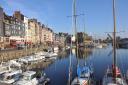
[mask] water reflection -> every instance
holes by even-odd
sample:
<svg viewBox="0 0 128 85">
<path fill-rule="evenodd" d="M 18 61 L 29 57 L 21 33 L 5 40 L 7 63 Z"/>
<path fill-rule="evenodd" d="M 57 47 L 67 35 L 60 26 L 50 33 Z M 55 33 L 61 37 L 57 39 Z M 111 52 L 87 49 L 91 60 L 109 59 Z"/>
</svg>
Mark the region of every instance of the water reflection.
<svg viewBox="0 0 128 85">
<path fill-rule="evenodd" d="M 72 49 L 72 54 L 75 55 L 80 59 L 82 59 L 92 55 L 93 51 L 92 53 L 93 49 L 91 48 L 80 48 L 78 49 Z"/>
<path fill-rule="evenodd" d="M 62 59 L 68 57 L 70 54 L 70 50 L 62 50 L 64 51 L 59 51 L 58 56 L 59 54 L 58 59 Z"/>
<path fill-rule="evenodd" d="M 110 56 L 109 54 L 112 49 L 113 48 L 107 47 L 109 48 L 95 49 L 97 48 L 93 49 L 86 49 L 82 48 L 77 51 L 76 49 L 72 49 L 71 55 L 70 55 L 70 50 L 63 51 L 59 52 L 59 55 L 57 60 L 53 61 L 50 61 L 45 67 L 45 63 L 43 62 L 41 62 L 41 64 L 34 66 L 36 68 L 34 69 L 38 68 L 37 71 L 38 69 L 40 70 L 44 70 L 48 76 L 51 80 L 51 81 L 50 85 L 67 85 L 68 81 L 69 69 L 69 61 L 70 57 L 71 56 L 72 68 L 72 80 L 75 76 L 76 78 L 76 72 L 77 62 L 79 58 L 79 61 L 80 65 L 83 65 L 85 61 L 88 63 L 92 63 L 94 68 L 94 73 L 95 81 L 98 81 L 102 79 L 104 75 L 107 68 L 112 64 L 112 55 L 113 57 L 112 53 Z M 127 56 L 128 49 L 118 49 L 117 52 L 117 59 L 118 65 L 120 68 L 123 74 L 125 74 L 128 69 L 128 54 Z M 43 66 L 44 64 L 45 68 Z"/>
<path fill-rule="evenodd" d="M 47 68 L 45 70 L 46 74 L 47 72 L 48 77 L 50 77 L 52 81 L 51 80 L 51 85 L 67 85 L 68 81 L 69 65 L 69 59 L 71 58 L 69 58 L 71 55 L 72 69 L 72 80 L 76 75 L 76 71 L 77 61 L 77 57 L 79 58 L 81 63 L 84 63 L 85 59 L 86 59 L 93 54 L 93 49 L 82 49 L 84 48 L 80 49 L 79 48 L 78 53 L 76 49 L 72 49 L 71 54 L 70 56 L 70 50 L 63 51 L 59 52 L 59 55 L 57 60 L 51 65 Z M 76 56 L 77 55 L 79 56 Z"/>
<path fill-rule="evenodd" d="M 85 48 L 81 48 L 79 49 L 78 50 L 78 58 L 82 59 L 85 58 L 86 58 L 92 55 L 92 50 L 94 49 L 90 48 L 87 48 L 83 49 Z"/>
</svg>

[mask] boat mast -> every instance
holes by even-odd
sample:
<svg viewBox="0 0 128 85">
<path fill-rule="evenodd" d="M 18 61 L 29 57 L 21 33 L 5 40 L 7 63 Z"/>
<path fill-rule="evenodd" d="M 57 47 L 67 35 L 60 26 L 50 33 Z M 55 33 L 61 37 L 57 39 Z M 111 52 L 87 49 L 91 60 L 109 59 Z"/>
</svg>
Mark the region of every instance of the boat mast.
<svg viewBox="0 0 128 85">
<path fill-rule="evenodd" d="M 84 16 L 83 21 L 84 25 L 83 23 L 84 28 L 84 32 L 83 36 L 84 38 L 83 39 L 84 47 L 85 45 L 85 14 Z"/>
<path fill-rule="evenodd" d="M 114 57 L 113 61 L 114 69 L 114 74 L 113 72 L 114 76 L 114 79 L 115 77 L 116 78 L 116 19 L 115 10 L 115 0 L 113 0 L 113 18 L 114 28 L 113 32 L 114 30 L 113 35 L 113 46 L 114 52 L 113 57 Z M 115 78 L 115 81 L 116 83 L 116 81 L 117 80 Z"/>
<path fill-rule="evenodd" d="M 73 0 L 73 23 L 75 35 L 75 40 L 76 50 L 76 54 L 77 64 L 77 68 L 79 64 L 78 55 L 78 43 L 77 30 L 77 16 L 79 15 L 76 15 L 76 0 Z M 79 82 L 78 79 L 78 74 L 77 77 L 77 82 Z"/>
<path fill-rule="evenodd" d="M 71 39 L 70 52 L 69 65 L 69 74 L 68 85 L 71 85 L 72 74 L 71 76 L 72 72 L 72 60 L 71 62 L 72 49 L 73 44 L 72 41 L 72 37 L 74 37 L 75 37 L 75 41 L 76 41 L 76 16 L 77 18 L 76 13 L 76 0 L 73 0 L 72 7 L 72 28 Z M 77 47 L 76 43 L 75 44 Z M 72 35 L 73 35 L 74 36 L 72 36 Z"/>
<path fill-rule="evenodd" d="M 73 0 L 73 25 L 74 31 L 75 35 L 74 33 L 75 39 L 76 44 L 75 42 L 77 48 L 78 44 L 77 33 L 77 25 L 76 27 L 77 21 L 76 8 L 76 0 Z"/>
<path fill-rule="evenodd" d="M 74 33 L 75 33 L 76 57 L 79 57 L 77 56 L 78 55 L 78 37 L 77 37 L 77 16 L 80 16 L 76 14 L 76 0 L 73 0 L 73 12 L 72 13 L 73 13 L 73 19 L 72 20 L 73 20 L 73 29 L 74 29 Z M 78 64 L 78 61 L 77 61 L 77 64 Z M 77 59 L 78 60 L 78 59 Z"/>
</svg>

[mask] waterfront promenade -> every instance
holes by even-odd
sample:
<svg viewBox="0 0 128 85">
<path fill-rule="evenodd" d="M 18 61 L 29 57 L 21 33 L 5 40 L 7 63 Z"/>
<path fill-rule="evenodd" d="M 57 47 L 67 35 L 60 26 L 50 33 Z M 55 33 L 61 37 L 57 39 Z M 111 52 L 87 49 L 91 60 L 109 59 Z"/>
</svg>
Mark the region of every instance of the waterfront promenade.
<svg viewBox="0 0 128 85">
<path fill-rule="evenodd" d="M 47 46 L 40 46 L 37 48 L 38 47 L 26 49 L 18 50 L 2 51 L 0 53 L 0 63 L 2 61 L 6 61 L 10 60 L 15 59 L 29 55 L 31 55 L 31 54 L 36 52 L 43 51 L 43 49 L 47 49 Z"/>
</svg>

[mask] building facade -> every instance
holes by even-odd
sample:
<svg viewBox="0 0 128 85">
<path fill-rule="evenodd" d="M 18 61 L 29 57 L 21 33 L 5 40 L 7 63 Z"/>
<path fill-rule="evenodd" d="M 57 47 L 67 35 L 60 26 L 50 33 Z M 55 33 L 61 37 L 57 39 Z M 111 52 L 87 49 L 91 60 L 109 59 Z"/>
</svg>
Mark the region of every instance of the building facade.
<svg viewBox="0 0 128 85">
<path fill-rule="evenodd" d="M 44 25 L 40 23 L 42 22 L 38 22 L 39 26 L 39 44 L 43 44 L 42 40 L 41 42 L 42 36 L 42 29 L 44 26 Z"/>
<path fill-rule="evenodd" d="M 3 9 L 4 8 L 0 7 L 0 37 L 2 37 L 4 35 L 3 30 L 3 24 L 4 14 Z"/>
<path fill-rule="evenodd" d="M 44 44 L 53 45 L 53 44 L 55 40 L 56 42 L 55 37 L 53 30 L 51 28 L 47 27 L 36 19 L 30 19 L 22 14 L 20 11 L 15 11 L 13 15 L 14 16 L 10 16 L 4 13 L 4 11 L 2 7 L 0 7 L 0 49 L 11 47 L 15 47 L 19 44 L 31 44 L 35 45 Z M 62 41 L 64 37 L 62 38 L 61 36 L 61 41 Z M 60 38 L 59 36 L 59 40 L 60 42 Z"/>
<path fill-rule="evenodd" d="M 30 39 L 33 45 L 41 44 L 40 43 L 40 27 L 41 27 L 39 23 L 38 21 L 37 23 L 37 19 L 29 19 L 28 24 L 28 28 L 29 26 L 28 31 L 29 36 L 30 34 Z"/>
<path fill-rule="evenodd" d="M 0 28 L 1 26 L 0 30 L 1 34 L 0 32 L 1 36 L 0 34 L 2 42 L 1 44 L 1 48 L 11 48 L 9 47 L 14 46 L 15 48 L 16 44 L 22 43 L 20 42 L 24 42 L 25 30 L 25 25 L 23 21 L 19 19 L 14 16 L 10 16 L 4 13 L 2 8 L 0 8 Z"/>
<path fill-rule="evenodd" d="M 25 16 L 24 15 L 24 19 L 25 29 L 25 43 L 27 44 L 31 44 L 31 37 L 30 39 L 31 36 L 29 32 L 29 28 L 28 30 L 29 26 L 28 28 L 29 25 L 28 24 L 29 18 Z"/>
<path fill-rule="evenodd" d="M 67 43 L 71 41 L 68 40 L 69 38 L 68 39 L 69 35 L 68 33 L 59 32 L 61 33 L 57 33 L 53 34 L 55 35 L 54 43 L 55 45 L 59 45 L 63 46 L 67 44 Z"/>
<path fill-rule="evenodd" d="M 29 31 L 28 29 L 30 37 L 30 39 L 32 44 L 36 44 L 36 37 L 35 28 L 36 30 L 35 26 L 36 28 L 34 21 L 30 19 L 29 18 L 28 25 L 29 29 L 28 27 Z"/>
<path fill-rule="evenodd" d="M 53 44 L 53 34 L 54 34 L 52 30 L 50 28 L 46 27 L 42 27 L 42 39 L 41 37 L 42 41 L 41 39 L 42 43 L 50 45 Z"/>
<path fill-rule="evenodd" d="M 15 15 L 15 11 L 13 15 L 14 16 L 10 16 L 10 20 L 11 30 L 10 43 L 10 45 L 15 47 L 19 44 L 25 44 L 25 27 L 24 18 L 23 14 L 20 18 Z"/>
<path fill-rule="evenodd" d="M 10 42 L 9 37 L 11 34 L 10 24 L 10 20 L 9 16 L 8 16 L 4 13 L 3 8 L 0 7 L 0 49 L 3 49 L 9 46 Z"/>
</svg>

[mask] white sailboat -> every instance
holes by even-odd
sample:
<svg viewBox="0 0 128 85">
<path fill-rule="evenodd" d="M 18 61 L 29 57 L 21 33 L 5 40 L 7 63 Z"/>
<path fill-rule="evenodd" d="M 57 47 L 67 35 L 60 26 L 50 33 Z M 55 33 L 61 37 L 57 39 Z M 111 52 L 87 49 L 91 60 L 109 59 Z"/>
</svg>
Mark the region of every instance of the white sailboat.
<svg viewBox="0 0 128 85">
<path fill-rule="evenodd" d="M 2 74 L 11 70 L 10 66 L 5 62 L 2 62 L 0 65 L 0 74 Z"/>
<path fill-rule="evenodd" d="M 21 58 L 19 58 L 18 61 L 24 64 L 28 64 L 28 60 L 25 59 L 25 57 Z"/>
<path fill-rule="evenodd" d="M 127 85 L 127 84 L 121 73 L 120 69 L 117 67 L 116 68 L 111 68 L 111 69 L 109 68 L 107 69 L 107 71 L 103 79 L 102 85 Z M 114 69 L 115 69 L 116 72 L 115 72 L 115 76 L 114 76 Z M 115 78 L 114 78 L 115 77 Z"/>
<path fill-rule="evenodd" d="M 77 77 L 75 77 L 75 79 L 72 81 L 71 85 L 94 85 L 94 82 L 93 82 L 93 76 L 92 76 L 93 75 L 93 69 L 92 69 L 92 66 L 88 64 L 86 64 L 86 59 L 84 59 L 85 60 L 85 64 L 84 65 L 80 65 L 80 62 L 79 59 L 77 58 Z M 78 54 L 78 49 L 76 54 Z M 80 50 L 79 52 L 81 52 Z M 81 53 L 80 53 L 81 54 Z M 81 55 L 80 55 L 81 56 Z M 78 57 L 78 56 L 77 56 Z"/>
<path fill-rule="evenodd" d="M 106 73 L 103 79 L 102 85 L 127 85 L 125 80 L 122 75 L 121 72 L 116 63 L 117 63 L 116 60 L 116 27 L 115 23 L 116 25 L 115 18 L 115 0 L 113 0 L 113 10 L 114 22 L 114 26 L 113 39 L 113 45 L 114 53 L 113 58 L 114 56 L 113 60 L 113 64 L 112 67 L 107 69 Z"/>
<path fill-rule="evenodd" d="M 20 68 L 22 63 L 17 61 L 19 60 L 18 59 L 14 59 L 7 62 L 11 65 L 9 66 L 19 67 Z"/>
<path fill-rule="evenodd" d="M 38 73 L 34 71 L 27 71 L 22 74 L 23 77 L 18 81 L 13 84 L 14 85 L 40 85 L 38 84 L 47 85 L 45 84 L 50 82 L 50 81 L 49 77 L 48 79 L 45 73 L 44 72 Z"/>
<path fill-rule="evenodd" d="M 82 67 L 77 67 L 77 76 L 73 81 L 71 85 L 93 85 L 91 77 L 93 71 L 92 71 L 88 65 L 86 65 Z"/>
<path fill-rule="evenodd" d="M 34 71 L 27 71 L 23 73 L 23 75 L 22 79 L 21 79 L 15 83 L 13 84 L 16 85 L 37 85 L 38 83 L 38 81 L 35 76 L 36 72 Z"/>
<path fill-rule="evenodd" d="M 79 61 L 77 58 L 77 75 L 73 80 L 71 83 L 71 85 L 94 85 L 90 83 L 91 81 L 91 76 L 92 72 L 89 66 L 87 65 L 85 65 L 81 67 L 80 68 Z M 76 0 L 73 0 L 73 16 L 75 17 L 73 17 L 75 28 L 74 26 L 76 38 L 76 51 L 77 49 L 76 57 L 79 57 L 77 56 L 78 54 L 78 48 L 79 50 L 78 45 L 77 33 L 76 28 L 76 15 L 77 17 L 76 12 Z"/>
<path fill-rule="evenodd" d="M 57 59 L 58 54 L 53 52 L 48 52 L 45 56 L 46 59 Z"/>
<path fill-rule="evenodd" d="M 9 71 L 4 73 L 0 75 L 0 82 L 6 84 L 11 84 L 19 80 L 21 76 L 22 72 L 22 70 L 11 70 L 13 71 Z"/>
</svg>

